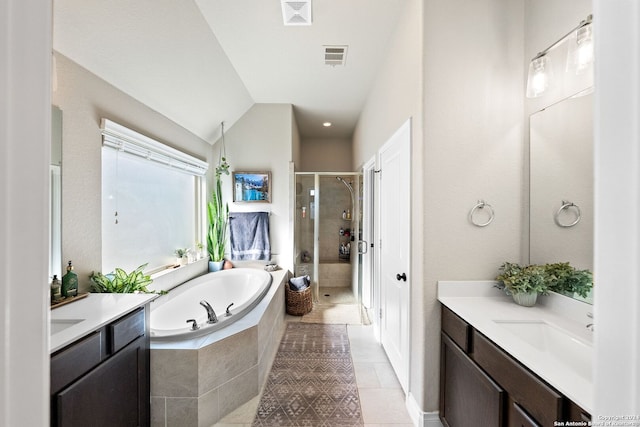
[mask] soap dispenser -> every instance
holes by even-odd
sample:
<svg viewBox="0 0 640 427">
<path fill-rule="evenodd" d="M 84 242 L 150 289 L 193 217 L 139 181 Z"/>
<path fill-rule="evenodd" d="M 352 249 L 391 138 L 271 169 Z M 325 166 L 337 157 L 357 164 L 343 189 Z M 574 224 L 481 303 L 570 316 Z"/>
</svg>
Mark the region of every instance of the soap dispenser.
<svg viewBox="0 0 640 427">
<path fill-rule="evenodd" d="M 78 281 L 77 274 L 73 270 L 72 261 L 68 261 L 67 272 L 62 278 L 62 285 L 61 290 L 62 296 L 66 298 L 76 296 L 78 292 Z"/>
<path fill-rule="evenodd" d="M 54 275 L 52 281 L 50 285 L 51 293 L 51 302 L 53 303 L 59 301 L 61 298 L 61 285 L 60 281 L 57 277 L 57 275 Z"/>
</svg>

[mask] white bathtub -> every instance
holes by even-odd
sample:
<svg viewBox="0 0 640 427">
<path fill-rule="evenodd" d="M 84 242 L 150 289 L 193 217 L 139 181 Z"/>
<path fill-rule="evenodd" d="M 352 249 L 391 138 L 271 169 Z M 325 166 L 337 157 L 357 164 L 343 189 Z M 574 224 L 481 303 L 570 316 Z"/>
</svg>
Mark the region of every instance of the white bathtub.
<svg viewBox="0 0 640 427">
<path fill-rule="evenodd" d="M 271 274 L 263 270 L 247 268 L 237 268 L 206 274 L 191 280 L 175 288 L 165 295 L 154 301 L 150 317 L 151 341 L 185 339 L 205 335 L 225 327 L 242 317 L 258 304 L 269 289 L 272 278 Z M 203 300 L 207 301 L 213 307 L 219 322 L 209 325 L 206 310 L 199 302 Z M 192 330 L 188 319 L 195 319 L 200 329 Z M 233 303 L 229 310 L 231 315 L 226 317 L 226 308 Z"/>
</svg>

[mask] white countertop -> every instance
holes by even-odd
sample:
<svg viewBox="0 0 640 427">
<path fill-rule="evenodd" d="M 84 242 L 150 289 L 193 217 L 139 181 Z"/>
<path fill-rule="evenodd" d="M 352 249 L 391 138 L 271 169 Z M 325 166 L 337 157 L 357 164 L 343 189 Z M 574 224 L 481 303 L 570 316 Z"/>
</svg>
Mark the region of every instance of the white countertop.
<svg viewBox="0 0 640 427">
<path fill-rule="evenodd" d="M 570 337 L 584 344 L 589 351 L 586 358 L 591 365 L 593 353 L 593 333 L 585 326 L 593 321 L 587 317 L 587 313 L 592 311 L 592 306 L 560 295 L 539 296 L 537 304 L 533 307 L 523 307 L 516 304 L 511 297 L 495 287 L 493 281 L 460 282 L 450 281 L 439 281 L 438 286 L 438 300 L 447 307 L 521 363 L 586 411 L 592 414 L 593 406 L 593 377 L 591 369 L 587 367 L 587 374 L 581 374 L 567 365 L 572 363 L 548 352 L 538 350 L 529 343 L 525 337 L 515 335 L 497 321 L 541 321 L 567 332 Z"/>
<path fill-rule="evenodd" d="M 50 335 L 50 354 L 98 329 L 118 318 L 148 303 L 159 296 L 155 294 L 124 294 L 102 293 L 90 293 L 86 298 L 52 309 L 50 316 L 52 327 L 54 323 L 58 326 L 62 324 L 65 328 Z"/>
</svg>

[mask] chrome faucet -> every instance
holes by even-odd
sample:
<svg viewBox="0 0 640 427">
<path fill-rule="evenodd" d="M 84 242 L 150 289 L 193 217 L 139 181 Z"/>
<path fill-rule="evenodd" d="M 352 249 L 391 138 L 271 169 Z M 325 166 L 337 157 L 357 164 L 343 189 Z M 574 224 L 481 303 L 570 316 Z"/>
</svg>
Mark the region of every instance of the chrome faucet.
<svg viewBox="0 0 640 427">
<path fill-rule="evenodd" d="M 201 301 L 200 300 L 200 305 L 201 305 L 206 309 L 207 313 L 208 319 L 207 323 L 211 324 L 219 322 L 216 313 L 208 302 L 204 300 Z"/>
<path fill-rule="evenodd" d="M 595 330 L 594 329 L 594 323 L 590 323 L 586 325 L 586 329 L 587 328 L 591 331 Z M 593 313 L 589 312 L 586 314 L 588 315 L 586 316 L 592 319 L 594 318 Z"/>
</svg>

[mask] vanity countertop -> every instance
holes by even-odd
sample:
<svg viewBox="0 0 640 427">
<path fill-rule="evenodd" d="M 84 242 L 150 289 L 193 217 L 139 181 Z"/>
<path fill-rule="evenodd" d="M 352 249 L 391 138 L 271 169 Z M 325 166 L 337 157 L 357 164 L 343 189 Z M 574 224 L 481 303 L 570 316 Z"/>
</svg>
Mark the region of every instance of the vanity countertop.
<svg viewBox="0 0 640 427">
<path fill-rule="evenodd" d="M 50 353 L 54 352 L 126 314 L 148 303 L 157 298 L 158 294 L 125 294 L 103 293 L 90 293 L 87 297 L 69 304 L 51 310 L 50 315 L 51 332 L 50 337 Z"/>
<path fill-rule="evenodd" d="M 592 372 L 593 350 L 593 332 L 585 327 L 593 321 L 586 316 L 593 309 L 590 305 L 559 295 L 540 296 L 535 307 L 523 307 L 514 303 L 513 299 L 494 287 L 495 282 L 491 281 L 464 282 L 450 281 L 439 281 L 438 286 L 438 300 L 478 331 L 487 337 L 509 354 L 579 406 L 591 413 L 593 408 L 593 385 Z M 542 344 L 535 346 L 534 341 L 543 342 L 542 337 L 529 336 L 511 331 L 509 327 L 529 326 L 541 323 L 550 326 L 553 331 L 563 331 L 555 337 L 560 340 L 553 343 L 545 342 L 546 350 Z M 568 343 L 566 352 L 562 347 Z"/>
</svg>

